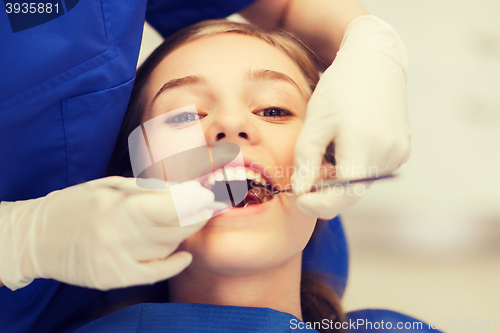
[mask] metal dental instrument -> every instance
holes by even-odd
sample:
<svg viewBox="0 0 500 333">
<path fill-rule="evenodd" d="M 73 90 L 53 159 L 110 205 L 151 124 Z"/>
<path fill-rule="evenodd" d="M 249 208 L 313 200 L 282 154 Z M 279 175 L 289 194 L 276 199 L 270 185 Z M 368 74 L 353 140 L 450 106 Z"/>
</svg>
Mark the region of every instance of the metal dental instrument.
<svg viewBox="0 0 500 333">
<path fill-rule="evenodd" d="M 249 190 L 245 198 L 243 203 L 243 207 L 248 207 L 246 206 L 259 203 L 263 203 L 272 199 L 276 195 L 286 192 L 292 192 L 291 185 L 288 189 L 282 190 L 277 190 L 261 187 L 253 188 Z M 307 193 L 317 192 L 319 189 L 324 188 L 333 187 L 338 185 L 342 186 L 349 185 L 355 183 L 365 182 L 391 178 L 395 177 L 395 175 L 386 175 L 382 176 L 350 180 L 346 180 L 332 179 L 324 178 L 318 182 L 314 183 L 312 187 Z"/>
<path fill-rule="evenodd" d="M 323 179 L 315 183 L 307 193 L 313 193 L 323 188 L 327 188 L 337 186 L 344 186 L 356 183 L 375 181 L 383 179 L 388 179 L 396 177 L 396 175 L 391 174 L 389 175 L 385 175 L 378 177 L 363 178 L 350 180 L 328 179 Z M 245 197 L 244 204 L 244 208 L 251 204 L 255 204 L 257 199 L 261 203 L 262 203 L 271 199 L 276 195 L 286 192 L 287 193 L 293 192 L 291 187 L 283 190 L 271 190 L 264 188 L 260 188 L 257 194 L 255 189 L 251 189 L 247 192 L 252 194 L 252 198 Z M 215 201 L 205 207 L 217 210 L 227 209 L 232 206 L 223 202 Z M 129 189 L 116 187 L 117 186 L 109 186 L 109 188 L 131 194 L 143 192 L 142 190 Z M 263 191 L 263 196 L 258 195 Z"/>
<path fill-rule="evenodd" d="M 396 177 L 396 175 L 391 174 L 385 175 L 378 177 L 363 178 L 359 179 L 350 180 L 328 179 L 324 179 L 318 182 L 314 183 L 310 190 L 306 193 L 312 193 L 316 192 L 321 189 L 331 187 L 338 185 L 342 186 L 349 185 L 353 183 L 356 183 L 374 181 L 384 179 L 388 179 Z M 289 193 L 293 191 L 291 187 L 284 190 L 276 190 L 271 192 L 273 196 L 285 192 Z"/>
</svg>

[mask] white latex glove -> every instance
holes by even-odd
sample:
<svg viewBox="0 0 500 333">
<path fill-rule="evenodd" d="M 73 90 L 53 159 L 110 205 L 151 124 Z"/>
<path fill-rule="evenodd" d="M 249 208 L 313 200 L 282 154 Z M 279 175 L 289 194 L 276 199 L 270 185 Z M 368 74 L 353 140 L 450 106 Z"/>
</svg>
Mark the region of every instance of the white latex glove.
<svg viewBox="0 0 500 333">
<path fill-rule="evenodd" d="M 298 139 L 295 151 L 295 164 L 296 170 L 292 178 L 294 192 L 297 196 L 295 204 L 304 212 L 324 218 L 332 218 L 342 210 L 357 202 L 363 193 L 362 189 L 358 186 L 356 195 L 354 184 L 344 188 L 343 195 L 339 188 L 326 190 L 312 194 L 304 194 L 316 179 L 317 171 L 313 173 L 312 168 L 321 165 L 325 150 L 333 139 L 339 179 L 351 179 L 380 176 L 391 173 L 408 160 L 411 149 L 410 145 L 411 133 L 408 118 L 406 88 L 406 74 L 408 70 L 407 51 L 402 41 L 391 26 L 371 14 L 354 19 L 347 28 L 339 50 L 333 63 L 323 74 L 308 104 L 305 122 Z"/>
<path fill-rule="evenodd" d="M 140 189 L 134 178 L 110 177 L 92 181 L 49 193 L 46 197 L 24 201 L 0 203 L 0 279 L 9 289 L 14 290 L 26 286 L 36 278 L 48 278 L 74 285 L 104 290 L 135 285 L 150 284 L 172 277 L 186 268 L 192 262 L 192 255 L 186 251 L 173 253 L 182 241 L 202 227 L 207 221 L 181 228 L 169 190 Z M 214 194 L 194 180 L 177 186 L 176 196 L 184 196 L 175 202 L 186 202 L 176 207 L 179 216 L 199 215 L 201 220 L 211 217 L 213 210 L 204 207 L 214 202 Z M 110 186 L 138 192 L 133 194 L 110 188 Z"/>
</svg>

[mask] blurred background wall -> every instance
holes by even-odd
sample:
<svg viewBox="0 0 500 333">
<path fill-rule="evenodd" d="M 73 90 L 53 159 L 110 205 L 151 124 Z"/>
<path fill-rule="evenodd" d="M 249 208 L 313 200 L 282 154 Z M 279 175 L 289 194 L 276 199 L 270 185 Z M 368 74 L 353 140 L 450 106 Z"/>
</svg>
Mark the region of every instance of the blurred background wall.
<svg viewBox="0 0 500 333">
<path fill-rule="evenodd" d="M 375 184 L 360 203 L 342 214 L 351 246 L 351 274 L 344 304 L 347 309 L 374 307 L 396 309 L 428 321 L 439 320 L 440 328 L 444 328 L 445 320 L 496 319 L 496 330 L 490 328 L 489 332 L 500 332 L 500 53 L 500 1 L 490 0 L 361 0 L 368 11 L 393 25 L 407 46 L 410 56 L 410 68 L 408 92 L 413 151 L 409 161 L 399 171 L 400 179 Z M 447 329 L 448 333 L 463 331 L 459 329 Z"/>
<path fill-rule="evenodd" d="M 425 321 L 438 322 L 440 328 L 448 332 L 463 332 L 463 329 L 445 329 L 445 320 L 496 320 L 497 329 L 481 330 L 487 332 L 500 332 L 500 0 L 361 0 L 369 12 L 392 24 L 407 46 L 410 56 L 410 71 L 408 85 L 410 120 L 413 131 L 413 150 L 411 158 L 397 173 L 401 176 L 394 180 L 374 184 L 360 203 L 342 214 L 350 244 L 351 264 L 349 283 L 343 303 L 346 310 L 366 308 L 388 308 L 409 314 Z M 140 63 L 161 41 L 161 37 L 146 24 Z"/>
</svg>

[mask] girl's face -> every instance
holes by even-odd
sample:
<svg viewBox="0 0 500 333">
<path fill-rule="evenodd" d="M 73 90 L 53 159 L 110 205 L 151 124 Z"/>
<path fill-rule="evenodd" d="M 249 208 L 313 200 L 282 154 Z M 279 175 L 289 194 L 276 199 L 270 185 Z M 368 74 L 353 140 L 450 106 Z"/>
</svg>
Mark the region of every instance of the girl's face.
<svg viewBox="0 0 500 333">
<path fill-rule="evenodd" d="M 311 92 L 304 76 L 296 63 L 280 50 L 255 37 L 234 33 L 225 33 L 199 39 L 184 45 L 169 54 L 153 72 L 145 92 L 149 102 L 168 81 L 177 80 L 157 96 L 145 120 L 188 105 L 195 104 L 207 142 L 231 142 L 239 145 L 248 170 L 252 169 L 268 182 L 283 188 L 288 184 L 292 171 L 295 143 L 305 118 L 307 101 Z M 299 256 L 310 238 L 317 218 L 302 213 L 290 203 L 288 195 L 281 194 L 262 204 L 232 209 L 211 219 L 206 226 L 183 242 L 179 248 L 193 253 L 194 260 L 190 267 L 221 274 L 244 274 L 273 268 Z"/>
</svg>

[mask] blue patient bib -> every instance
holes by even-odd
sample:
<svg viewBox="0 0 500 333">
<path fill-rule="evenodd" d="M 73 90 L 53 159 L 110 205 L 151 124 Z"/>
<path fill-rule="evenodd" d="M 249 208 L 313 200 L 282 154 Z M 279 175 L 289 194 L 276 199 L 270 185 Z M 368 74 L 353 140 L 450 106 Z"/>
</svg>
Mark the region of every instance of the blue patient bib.
<svg viewBox="0 0 500 333">
<path fill-rule="evenodd" d="M 299 331 L 318 332 L 307 328 L 305 324 L 294 316 L 290 314 L 266 308 L 244 307 L 198 304 L 177 303 L 155 304 L 144 303 L 129 307 L 95 321 L 79 329 L 76 333 L 100 333 L 125 333 L 158 332 L 181 333 L 189 332 L 240 333 L 285 333 Z"/>
</svg>

